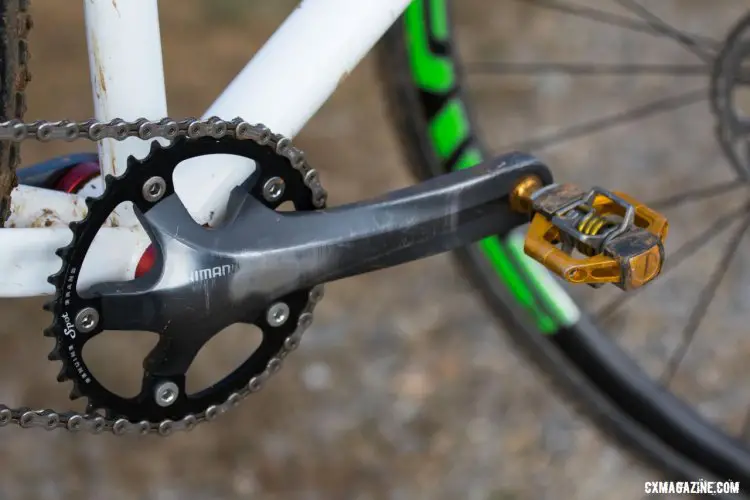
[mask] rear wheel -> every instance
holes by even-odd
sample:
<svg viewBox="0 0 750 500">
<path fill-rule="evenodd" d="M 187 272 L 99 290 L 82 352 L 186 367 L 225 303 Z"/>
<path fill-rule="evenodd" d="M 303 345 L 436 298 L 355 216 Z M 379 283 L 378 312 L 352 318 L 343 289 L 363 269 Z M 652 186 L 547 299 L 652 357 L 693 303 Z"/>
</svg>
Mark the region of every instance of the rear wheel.
<svg viewBox="0 0 750 500">
<path fill-rule="evenodd" d="M 612 1 L 514 0 L 482 1 L 415 0 L 382 41 L 380 53 L 384 81 L 411 166 L 421 179 L 473 165 L 490 155 L 516 149 L 541 156 L 561 180 L 625 191 L 666 213 L 672 219 L 665 276 L 639 294 L 624 295 L 618 290 L 569 289 L 522 253 L 523 234 L 498 235 L 457 253 L 460 261 L 513 340 L 565 395 L 607 434 L 674 477 L 686 479 L 712 478 L 750 484 L 749 398 L 740 379 L 733 388 L 715 388 L 735 367 L 743 375 L 742 347 L 748 346 L 747 327 L 739 316 L 750 293 L 738 278 L 749 268 L 736 254 L 750 224 L 746 182 L 750 168 L 750 119 L 743 116 L 741 90 L 750 89 L 750 19 L 745 2 L 658 2 Z M 717 294 L 730 303 L 719 313 L 713 297 L 729 281 L 729 290 Z M 701 250 L 705 254 L 689 269 L 675 267 Z M 677 12 L 677 22 L 692 29 L 689 33 L 664 19 Z M 719 236 L 727 236 L 716 252 L 706 255 Z M 719 358 L 706 362 L 698 354 Z M 713 36 L 694 34 L 704 28 Z M 667 96 L 651 98 L 658 90 Z"/>
<path fill-rule="evenodd" d="M 0 121 L 15 119 L 22 119 L 26 109 L 24 92 L 30 77 L 27 66 L 29 56 L 28 51 L 27 35 L 31 27 L 31 17 L 28 11 L 29 0 L 0 0 Z M 20 144 L 7 141 L 0 141 L 0 227 L 7 218 L 10 207 L 10 192 L 17 183 L 15 171 L 20 161 L 19 153 Z"/>
</svg>

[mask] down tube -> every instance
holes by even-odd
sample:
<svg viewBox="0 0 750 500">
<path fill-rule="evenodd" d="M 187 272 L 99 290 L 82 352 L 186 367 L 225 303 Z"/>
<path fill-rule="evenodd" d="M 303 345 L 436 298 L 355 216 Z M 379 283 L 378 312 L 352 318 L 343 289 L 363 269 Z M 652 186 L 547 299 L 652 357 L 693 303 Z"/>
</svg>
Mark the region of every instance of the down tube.
<svg viewBox="0 0 750 500">
<path fill-rule="evenodd" d="M 226 119 L 240 117 L 252 123 L 263 123 L 273 131 L 291 138 L 298 132 L 333 93 L 339 84 L 369 51 L 408 6 L 411 0 L 304 0 L 293 12 L 206 112 L 203 117 L 216 116 Z M 176 182 L 183 189 L 185 205 L 197 222 L 213 224 L 221 220 L 230 189 L 242 182 L 252 171 L 254 163 L 245 159 L 233 157 L 224 158 L 218 163 L 207 157 L 193 160 L 192 164 L 185 166 Z M 211 168 L 212 178 L 207 180 L 204 171 Z"/>
<path fill-rule="evenodd" d="M 208 110 L 206 114 L 228 118 L 240 116 L 247 120 L 262 122 L 276 132 L 292 138 L 331 95 L 338 85 L 368 52 L 410 4 L 410 0 L 305 0 L 295 10 Z"/>
</svg>

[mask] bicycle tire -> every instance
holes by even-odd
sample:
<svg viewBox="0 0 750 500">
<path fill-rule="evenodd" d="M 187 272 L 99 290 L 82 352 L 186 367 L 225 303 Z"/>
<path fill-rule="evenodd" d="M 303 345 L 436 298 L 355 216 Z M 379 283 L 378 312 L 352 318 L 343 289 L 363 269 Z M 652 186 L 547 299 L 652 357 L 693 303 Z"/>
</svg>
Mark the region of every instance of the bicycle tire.
<svg viewBox="0 0 750 500">
<path fill-rule="evenodd" d="M 25 90 L 30 78 L 28 67 L 29 54 L 27 37 L 32 25 L 32 19 L 29 10 L 29 0 L 0 0 L 0 121 L 15 119 L 21 120 L 26 110 Z M 8 141 L 0 141 L 0 227 L 2 227 L 10 212 L 10 193 L 17 184 L 16 169 L 20 162 L 20 144 Z"/>
<path fill-rule="evenodd" d="M 546 377 L 552 387 L 561 391 L 564 401 L 593 423 L 606 436 L 635 456 L 660 470 L 669 478 L 683 480 L 709 479 L 738 481 L 742 484 L 750 481 L 750 451 L 744 444 L 720 431 L 677 398 L 653 381 L 583 313 L 576 316 L 560 309 L 536 281 L 525 256 L 508 248 L 507 235 L 500 235 L 455 253 L 460 266 L 500 322 L 513 343 Z M 462 87 L 460 64 L 451 40 L 449 0 L 415 0 L 384 37 L 378 48 L 380 74 L 391 117 L 402 138 L 402 147 L 414 175 L 423 179 L 477 163 L 485 157 L 485 149 L 474 132 L 477 128 Z M 463 130 L 447 139 L 438 122 L 445 122 L 449 131 L 451 120 L 460 122 Z M 491 251 L 497 252 L 492 263 Z"/>
</svg>

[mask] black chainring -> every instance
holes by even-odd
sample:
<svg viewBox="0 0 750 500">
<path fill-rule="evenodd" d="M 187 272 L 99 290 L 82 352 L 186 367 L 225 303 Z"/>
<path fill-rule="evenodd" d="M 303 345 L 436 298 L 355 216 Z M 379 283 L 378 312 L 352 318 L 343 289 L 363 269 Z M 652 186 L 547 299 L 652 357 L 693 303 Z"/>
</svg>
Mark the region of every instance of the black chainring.
<svg viewBox="0 0 750 500">
<path fill-rule="evenodd" d="M 87 199 L 88 213 L 84 219 L 70 224 L 73 235 L 72 243 L 57 251 L 63 262 L 62 269 L 48 280 L 56 289 L 55 298 L 44 307 L 54 314 L 53 324 L 45 330 L 45 335 L 57 339 L 49 359 L 63 362 L 58 381 L 72 380 L 71 400 L 83 396 L 88 398 L 87 411 L 104 410 L 108 417 L 156 423 L 168 419 L 175 420 L 205 411 L 209 406 L 225 403 L 231 394 L 245 389 L 252 378 L 264 372 L 270 360 L 281 351 L 285 341 L 295 333 L 298 318 L 307 306 L 310 289 L 299 290 L 279 299 L 289 306 L 289 319 L 281 326 L 270 328 L 263 313 L 251 322 L 263 332 L 261 345 L 238 367 L 217 383 L 194 394 L 187 394 L 185 390 L 185 374 L 170 379 L 181 389 L 179 398 L 168 407 L 158 406 L 150 389 L 156 383 L 145 368 L 141 392 L 135 397 L 125 398 L 109 390 L 92 375 L 82 355 L 84 344 L 103 331 L 99 326 L 89 333 L 83 333 L 74 326 L 75 315 L 84 308 L 92 307 L 101 312 L 100 301 L 97 296 L 78 292 L 77 287 L 80 269 L 96 235 L 114 209 L 123 202 L 129 201 L 144 214 L 160 202 L 152 203 L 142 197 L 142 186 L 147 179 L 158 175 L 166 181 L 166 192 L 160 201 L 175 193 L 172 174 L 180 162 L 194 157 L 212 154 L 230 154 L 256 160 L 256 169 L 249 181 L 244 184 L 252 196 L 269 208 L 276 209 L 284 202 L 291 201 L 297 211 L 315 210 L 312 190 L 305 184 L 301 173 L 293 167 L 289 159 L 277 153 L 272 145 L 262 145 L 250 140 L 239 140 L 229 136 L 218 139 L 207 137 L 191 140 L 181 137 L 168 147 L 162 147 L 154 140 L 148 156 L 140 161 L 130 156 L 126 172 L 119 177 L 106 176 L 104 193 L 100 197 Z M 285 182 L 285 190 L 280 198 L 272 202 L 265 199 L 262 193 L 264 182 L 273 177 L 279 177 Z M 160 376 L 159 383 L 167 380 Z"/>
</svg>

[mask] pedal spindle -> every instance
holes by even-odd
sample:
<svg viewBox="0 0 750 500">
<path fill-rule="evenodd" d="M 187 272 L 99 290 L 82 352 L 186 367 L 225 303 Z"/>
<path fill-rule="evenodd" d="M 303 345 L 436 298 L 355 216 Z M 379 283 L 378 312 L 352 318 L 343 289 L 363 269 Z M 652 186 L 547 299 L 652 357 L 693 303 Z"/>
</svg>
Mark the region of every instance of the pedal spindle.
<svg viewBox="0 0 750 500">
<path fill-rule="evenodd" d="M 540 183 L 528 178 L 520 181 L 511 196 L 511 204 L 516 210 L 531 214 L 531 223 L 525 243 L 525 253 L 567 281 L 574 283 L 585 283 L 596 287 L 610 282 L 624 290 L 639 288 L 660 275 L 664 261 L 664 243 L 668 230 L 668 222 L 664 216 L 625 194 L 597 188 L 585 191 L 571 184 L 554 184 L 542 187 Z M 582 254 L 582 258 L 573 255 L 576 250 Z"/>
</svg>

